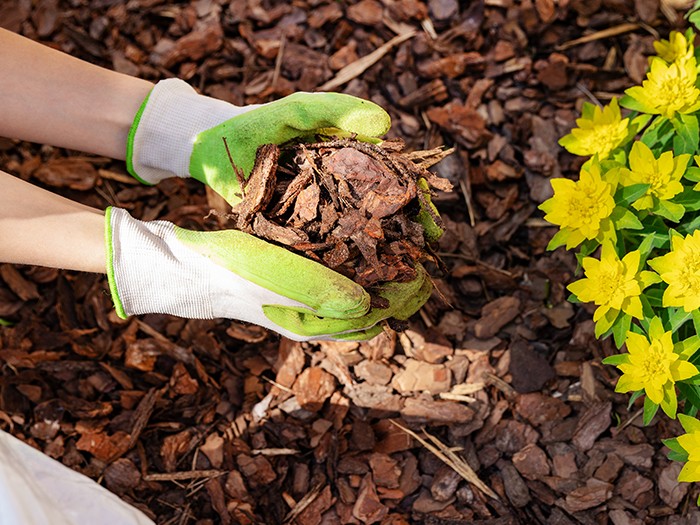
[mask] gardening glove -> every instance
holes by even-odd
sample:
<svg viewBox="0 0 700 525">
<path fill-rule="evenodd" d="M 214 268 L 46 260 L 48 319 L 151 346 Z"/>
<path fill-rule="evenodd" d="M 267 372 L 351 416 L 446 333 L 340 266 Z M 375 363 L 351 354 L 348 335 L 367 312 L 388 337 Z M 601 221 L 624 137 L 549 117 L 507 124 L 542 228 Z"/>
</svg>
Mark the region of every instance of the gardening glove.
<svg viewBox="0 0 700 525">
<path fill-rule="evenodd" d="M 141 511 L 130 505 L 89 478 L 67 467 L 7 433 L 0 431 L 0 525 L 80 525 L 89 524 L 112 525 L 155 525 Z"/>
<path fill-rule="evenodd" d="M 377 104 L 352 96 L 335 93 L 297 93 L 268 104 L 238 107 L 224 101 L 201 95 L 185 82 L 176 78 L 159 81 L 141 106 L 132 124 L 127 143 L 127 168 L 132 175 L 143 183 L 152 184 L 173 176 L 192 177 L 208 185 L 233 206 L 241 199 L 240 185 L 231 163 L 241 170 L 244 177 L 248 178 L 254 164 L 258 146 L 270 143 L 281 144 L 293 139 L 312 140 L 318 134 L 347 136 L 353 134 L 360 140 L 380 142 L 377 138 L 386 133 L 391 125 L 390 116 Z M 436 241 L 444 233 L 433 218 L 439 217 L 427 193 L 427 201 L 433 213 L 422 207 L 417 219 L 424 226 L 428 242 Z M 426 182 L 421 188 L 427 192 Z"/>
<path fill-rule="evenodd" d="M 241 191 L 232 163 L 248 177 L 253 167 L 258 147 L 267 143 L 281 144 L 295 138 L 311 138 L 317 134 L 356 134 L 369 140 L 384 134 L 390 129 L 390 117 L 383 109 L 371 102 L 348 95 L 335 93 L 297 93 L 268 104 L 238 107 L 226 102 L 198 94 L 186 82 L 176 79 L 167 79 L 157 83 L 138 111 L 130 131 L 127 146 L 127 168 L 134 177 L 145 183 L 154 184 L 168 177 L 192 177 L 208 185 L 233 206 L 240 201 Z"/>
<path fill-rule="evenodd" d="M 124 319 L 130 314 L 162 313 L 191 318 L 230 318 L 257 324 L 299 341 L 328 339 L 359 340 L 369 339 L 381 331 L 380 321 L 387 318 L 407 319 L 428 300 L 431 284 L 422 268 L 418 268 L 418 278 L 408 283 L 388 283 L 380 292 L 390 303 L 389 309 L 370 309 L 370 297 L 362 287 L 325 266 L 238 230 L 200 232 L 183 229 L 165 221 L 144 222 L 134 219 L 123 209 L 107 208 L 106 220 L 107 274 L 117 314 Z"/>
</svg>

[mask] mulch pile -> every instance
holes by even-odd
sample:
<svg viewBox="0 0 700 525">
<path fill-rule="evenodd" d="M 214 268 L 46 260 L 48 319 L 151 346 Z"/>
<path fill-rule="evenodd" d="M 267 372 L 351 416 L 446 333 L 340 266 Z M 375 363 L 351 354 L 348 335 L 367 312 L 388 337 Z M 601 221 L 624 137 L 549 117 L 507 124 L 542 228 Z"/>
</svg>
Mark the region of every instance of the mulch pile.
<svg viewBox="0 0 700 525">
<path fill-rule="evenodd" d="M 381 146 L 352 139 L 329 139 L 325 141 L 309 144 L 291 144 L 283 147 L 273 144 L 262 145 L 258 149 L 254 166 L 248 179 L 232 164 L 240 183 L 242 199 L 227 216 L 233 220 L 231 227 L 269 241 L 331 268 L 366 288 L 370 294 L 383 283 L 412 281 L 417 278 L 416 265 L 423 262 L 439 262 L 426 243 L 426 228 L 417 219 L 421 210 L 437 229 L 442 226 L 442 220 L 430 204 L 431 185 L 444 191 L 452 191 L 451 183 L 427 170 L 454 150 L 437 149 L 404 154 L 401 141 L 385 141 Z M 389 308 L 388 302 L 376 293 L 371 296 L 376 307 Z"/>
<path fill-rule="evenodd" d="M 0 25 L 115 70 L 152 79 L 183 77 L 207 94 L 238 104 L 265 102 L 299 90 L 336 90 L 371 99 L 391 112 L 394 124 L 390 136 L 403 138 L 409 152 L 453 145 L 457 150 L 432 169 L 456 187 L 435 197 L 447 230 L 436 251 L 448 271 L 434 280 L 439 290 L 401 334 L 388 332 L 367 343 L 295 344 L 259 328 L 225 320 L 195 321 L 153 314 L 123 321 L 115 316 L 104 276 L 0 264 L 0 317 L 15 323 L 0 330 L 0 427 L 107 487 L 163 524 L 294 523 L 300 525 L 369 523 L 484 524 L 682 524 L 698 520 L 697 488 L 674 482 L 681 466 L 667 461 L 660 439 L 680 433 L 676 423 L 661 420 L 643 428 L 638 403 L 627 409 L 628 396 L 613 393 L 617 372 L 599 361 L 614 351 L 611 343 L 595 341 L 590 309 L 568 304 L 566 288 L 576 265 L 571 253 L 544 251 L 553 232 L 535 207 L 550 195 L 550 177 L 576 175 L 581 161 L 563 152 L 556 141 L 572 127 L 583 99 L 604 101 L 642 79 L 655 37 L 683 24 L 670 2 L 597 0 L 493 0 L 465 3 L 449 0 L 263 2 L 254 0 L 167 2 L 156 0 L 36 0 L 0 2 Z M 175 179 L 147 188 L 130 179 L 121 162 L 1 139 L 0 164 L 6 171 L 94 207 L 121 206 L 140 219 L 166 219 L 188 228 L 220 228 L 225 218 L 208 213 L 222 204 L 196 181 Z"/>
</svg>

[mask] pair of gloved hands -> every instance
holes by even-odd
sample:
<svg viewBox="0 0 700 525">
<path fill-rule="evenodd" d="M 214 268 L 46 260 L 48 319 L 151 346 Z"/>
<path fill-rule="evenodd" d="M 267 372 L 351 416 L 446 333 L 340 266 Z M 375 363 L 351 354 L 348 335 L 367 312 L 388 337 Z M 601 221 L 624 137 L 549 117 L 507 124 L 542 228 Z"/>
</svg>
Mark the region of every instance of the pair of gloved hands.
<svg viewBox="0 0 700 525">
<path fill-rule="evenodd" d="M 131 217 L 124 209 L 108 208 L 106 215 L 107 268 L 111 291 L 118 315 L 123 318 L 131 314 L 164 313 L 191 318 L 230 318 L 262 325 L 294 340 L 368 340 L 382 331 L 381 321 L 388 318 L 407 319 L 426 302 L 431 292 L 431 282 L 423 268 L 418 268 L 418 277 L 412 282 L 383 284 L 380 294 L 389 301 L 389 309 L 370 308 L 369 295 L 361 286 L 322 265 L 238 230 L 199 232 L 182 229 L 166 221 L 142 222 Z M 269 104 L 241 107 L 200 95 L 184 81 L 172 79 L 159 82 L 147 97 L 136 116 L 129 135 L 127 150 L 127 170 L 143 183 L 154 184 L 169 176 L 192 177 L 210 186 L 233 206 L 240 198 L 240 188 L 228 154 L 247 177 L 251 172 L 258 146 L 268 143 L 280 144 L 292 139 L 341 132 L 372 140 L 386 133 L 390 126 L 390 115 L 373 103 L 347 95 L 331 93 L 298 93 Z"/>
</svg>

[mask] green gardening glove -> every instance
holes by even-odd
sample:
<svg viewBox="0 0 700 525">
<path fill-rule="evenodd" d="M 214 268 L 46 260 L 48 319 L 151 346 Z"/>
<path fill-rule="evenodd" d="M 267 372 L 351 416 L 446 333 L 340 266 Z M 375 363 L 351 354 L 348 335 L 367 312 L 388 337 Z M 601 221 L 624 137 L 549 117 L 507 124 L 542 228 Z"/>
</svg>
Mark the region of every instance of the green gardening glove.
<svg viewBox="0 0 700 525">
<path fill-rule="evenodd" d="M 352 96 L 335 93 L 297 93 L 268 104 L 240 107 L 209 97 L 198 95 L 185 81 L 169 79 L 158 83 L 144 102 L 136 117 L 129 135 L 127 154 L 127 163 L 130 173 L 143 182 L 154 184 L 167 177 L 192 177 L 208 185 L 232 205 L 239 203 L 241 191 L 231 161 L 247 177 L 252 169 L 258 147 L 267 143 L 281 144 L 292 139 L 312 137 L 316 134 L 357 134 L 360 139 L 373 140 L 389 131 L 391 118 L 383 109 L 371 102 Z"/>
<path fill-rule="evenodd" d="M 132 314 L 163 313 L 189 318 L 229 318 L 253 323 L 266 327 L 294 340 L 318 340 L 323 339 L 362 340 L 371 338 L 382 330 L 381 321 L 390 318 L 405 320 L 422 306 L 430 295 L 431 283 L 422 267 L 418 267 L 418 278 L 408 283 L 390 283 L 383 286 L 379 294 L 390 302 L 387 309 L 370 308 L 370 297 L 360 285 L 320 264 L 240 231 L 197 232 L 180 228 L 167 221 L 138 221 L 122 208 L 108 208 L 106 215 L 107 271 L 112 295 L 118 315 L 124 318 Z"/>
<path fill-rule="evenodd" d="M 127 151 L 127 166 L 131 174 L 144 183 L 155 184 L 163 179 L 175 176 L 195 178 L 211 187 L 231 205 L 237 204 L 241 196 L 240 184 L 231 163 L 241 170 L 245 178 L 250 175 L 258 147 L 267 143 L 281 144 L 293 139 L 313 139 L 315 134 L 338 135 L 342 136 L 354 134 L 361 140 L 375 142 L 390 129 L 390 117 L 382 108 L 371 102 L 352 96 L 335 93 L 297 93 L 268 104 L 237 107 L 223 101 L 197 94 L 187 83 L 177 79 L 168 79 L 159 82 L 145 100 L 136 116 L 129 135 Z M 436 241 L 442 234 L 438 215 L 428 196 L 427 201 L 432 213 L 424 205 L 416 220 L 425 226 L 427 241 Z M 422 188 L 427 195 L 428 188 L 425 184 Z"/>
</svg>

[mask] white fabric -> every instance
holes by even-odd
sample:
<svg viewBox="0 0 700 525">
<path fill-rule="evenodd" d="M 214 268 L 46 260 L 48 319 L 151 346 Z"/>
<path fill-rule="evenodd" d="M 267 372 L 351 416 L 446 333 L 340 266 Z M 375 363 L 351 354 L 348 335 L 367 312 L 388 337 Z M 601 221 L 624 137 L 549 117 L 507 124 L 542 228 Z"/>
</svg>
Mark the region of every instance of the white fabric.
<svg viewBox="0 0 700 525">
<path fill-rule="evenodd" d="M 288 331 L 273 323 L 263 314 L 262 305 L 276 305 L 302 307 L 307 306 L 278 294 L 251 282 L 227 270 L 183 245 L 175 236 L 173 223 L 163 221 L 140 221 L 131 217 L 124 209 L 112 208 L 111 212 L 114 282 L 126 314 L 163 313 L 182 317 L 203 319 L 220 318 L 236 319 L 256 324 L 273 330 L 291 339 L 298 340 L 323 339 L 323 337 L 305 338 Z"/>
<path fill-rule="evenodd" d="M 148 517 L 87 477 L 70 469 L 10 435 L 0 430 L 0 525 L 84 525 L 89 524 L 112 525 L 155 525 Z"/>
<path fill-rule="evenodd" d="M 197 94 L 196 90 L 180 79 L 167 79 L 158 82 L 151 92 L 136 129 L 133 142 L 132 159 L 133 169 L 140 178 L 147 182 L 155 184 L 164 179 L 175 176 L 182 177 L 189 177 L 189 162 L 196 136 L 201 132 L 220 124 L 229 119 L 259 106 L 257 105 L 238 107 L 224 101 Z"/>
</svg>

